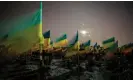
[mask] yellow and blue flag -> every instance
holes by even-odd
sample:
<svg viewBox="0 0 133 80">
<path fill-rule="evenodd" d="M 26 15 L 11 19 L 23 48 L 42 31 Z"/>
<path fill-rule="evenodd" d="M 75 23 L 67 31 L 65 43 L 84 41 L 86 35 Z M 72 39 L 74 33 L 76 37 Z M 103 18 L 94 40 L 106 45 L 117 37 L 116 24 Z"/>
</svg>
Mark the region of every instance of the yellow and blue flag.
<svg viewBox="0 0 133 80">
<path fill-rule="evenodd" d="M 70 57 L 74 55 L 76 55 L 80 48 L 79 38 L 78 34 L 78 30 L 76 36 L 73 37 L 73 38 L 70 42 L 68 46 L 68 50 L 65 56 L 66 57 Z"/>
<path fill-rule="evenodd" d="M 54 47 L 66 47 L 68 43 L 67 36 L 66 34 L 62 35 L 61 37 L 57 38 L 54 44 Z"/>
<path fill-rule="evenodd" d="M 74 36 L 74 37 L 70 42 L 69 47 L 73 50 L 79 51 L 80 47 L 79 39 L 78 30 L 76 36 Z"/>
<path fill-rule="evenodd" d="M 8 32 L 6 36 L 4 36 L 4 40 L 5 39 L 3 43 L 3 45 L 10 47 L 10 51 L 12 51 L 16 53 L 21 53 L 25 52 L 29 50 L 33 47 L 34 44 L 39 43 L 44 43 L 42 42 L 43 40 L 43 36 L 41 32 L 43 31 L 41 31 L 42 29 L 42 8 L 38 10 L 33 13 L 29 14 L 30 15 L 25 15 L 17 18 L 16 20 L 12 21 L 11 19 L 10 24 L 9 26 L 13 27 L 11 31 Z"/>
<path fill-rule="evenodd" d="M 43 32 L 44 42 L 44 48 L 46 48 L 50 46 L 50 30 L 48 31 L 44 33 Z"/>
<path fill-rule="evenodd" d="M 98 46 L 97 43 L 97 41 L 94 45 L 94 49 L 95 48 Z"/>
<path fill-rule="evenodd" d="M 89 49 L 91 42 L 91 40 L 86 41 L 88 42 L 83 43 L 83 46 L 82 46 L 85 50 Z"/>
<path fill-rule="evenodd" d="M 50 43 L 49 48 L 53 48 L 53 41 L 51 39 Z"/>
<path fill-rule="evenodd" d="M 103 41 L 103 45 L 104 49 L 106 49 L 113 45 L 115 42 L 115 37 L 111 37 L 113 38 L 110 38 L 106 40 Z"/>
<path fill-rule="evenodd" d="M 83 44 L 85 46 L 83 47 L 87 47 L 90 46 L 91 40 L 89 40 Z"/>
<path fill-rule="evenodd" d="M 115 43 L 111 45 L 108 49 L 110 52 L 115 52 L 117 50 L 118 46 L 118 41 L 115 41 L 117 42 L 113 42 Z"/>
</svg>

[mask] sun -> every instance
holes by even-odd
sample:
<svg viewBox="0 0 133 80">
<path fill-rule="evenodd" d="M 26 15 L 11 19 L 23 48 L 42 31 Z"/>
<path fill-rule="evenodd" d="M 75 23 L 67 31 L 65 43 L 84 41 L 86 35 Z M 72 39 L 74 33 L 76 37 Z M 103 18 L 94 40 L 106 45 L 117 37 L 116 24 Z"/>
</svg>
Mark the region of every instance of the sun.
<svg viewBox="0 0 133 80">
<path fill-rule="evenodd" d="M 88 32 L 84 30 L 81 30 L 80 33 L 84 35 L 86 35 Z"/>
</svg>

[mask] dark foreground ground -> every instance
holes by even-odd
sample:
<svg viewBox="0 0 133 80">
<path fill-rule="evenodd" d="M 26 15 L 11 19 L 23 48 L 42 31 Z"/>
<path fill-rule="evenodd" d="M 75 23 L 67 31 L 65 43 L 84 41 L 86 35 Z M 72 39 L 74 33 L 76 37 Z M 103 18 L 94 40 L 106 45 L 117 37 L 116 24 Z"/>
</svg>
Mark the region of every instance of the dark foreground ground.
<svg viewBox="0 0 133 80">
<path fill-rule="evenodd" d="M 104 60 L 100 59 L 102 58 L 101 56 L 98 60 L 98 56 L 97 58 L 92 60 L 93 57 L 82 58 L 81 55 L 79 59 L 74 58 L 70 60 L 69 59 L 65 59 L 52 57 L 51 59 L 47 56 L 48 57 L 44 57 L 44 63 L 48 63 L 44 65 L 46 66 L 40 68 L 40 64 L 39 55 L 34 55 L 34 54 L 32 55 L 24 55 L 19 57 L 15 57 L 9 60 L 2 62 L 0 68 L 0 80 L 133 80 L 133 76 L 132 55 L 130 55 L 130 57 L 121 56 L 117 56 L 117 59 L 109 60 Z"/>
</svg>

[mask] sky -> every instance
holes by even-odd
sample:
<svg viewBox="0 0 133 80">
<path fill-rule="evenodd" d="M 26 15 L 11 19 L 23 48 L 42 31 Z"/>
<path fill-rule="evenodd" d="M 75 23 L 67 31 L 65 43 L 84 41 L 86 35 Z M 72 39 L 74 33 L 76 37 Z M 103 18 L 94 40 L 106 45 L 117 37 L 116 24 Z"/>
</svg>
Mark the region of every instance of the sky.
<svg viewBox="0 0 133 80">
<path fill-rule="evenodd" d="M 117 41 L 118 39 L 119 45 L 121 45 L 126 44 L 130 42 L 133 42 L 133 22 L 132 24 L 133 18 L 133 2 L 108 2 L 96 2 L 86 1 L 88 2 L 80 1 L 73 2 L 71 1 L 64 2 L 66 1 L 55 1 L 57 2 L 49 1 L 43 1 L 43 32 L 46 32 L 47 30 L 51 30 L 51 40 L 54 40 L 62 35 L 66 33 L 68 37 L 68 40 L 70 40 L 76 35 L 77 29 L 80 33 L 81 30 L 85 30 L 88 32 L 87 35 L 82 35 L 84 34 L 79 33 L 79 41 L 82 42 L 86 42 L 87 40 L 91 40 L 93 45 L 96 43 L 94 42 L 98 42 L 98 44 L 101 44 L 103 40 L 107 39 L 111 37 L 115 37 Z M 40 7 L 40 2 L 24 2 L 20 1 L 22 2 L 0 2 L 0 22 L 17 18 L 19 16 L 25 15 L 32 12 L 36 10 Z M 5 33 L 11 29 L 10 25 L 6 27 L 2 26 L 0 26 L 0 31 L 1 33 Z"/>
</svg>

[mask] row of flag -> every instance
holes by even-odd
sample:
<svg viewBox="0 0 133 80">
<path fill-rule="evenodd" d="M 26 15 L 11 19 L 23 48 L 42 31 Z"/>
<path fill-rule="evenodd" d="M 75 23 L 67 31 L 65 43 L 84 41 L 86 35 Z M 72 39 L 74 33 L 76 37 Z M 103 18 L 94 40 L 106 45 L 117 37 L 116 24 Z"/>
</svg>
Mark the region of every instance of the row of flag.
<svg viewBox="0 0 133 80">
<path fill-rule="evenodd" d="M 62 47 L 71 47 L 71 48 L 79 50 L 80 44 L 79 45 L 78 34 L 78 30 L 76 36 L 74 36 L 74 38 L 70 41 L 68 42 L 71 44 L 68 45 L 67 35 L 65 34 L 57 38 L 54 42 L 52 40 L 51 42 L 50 35 L 50 30 L 48 31 L 43 34 L 44 40 L 44 48 L 51 47 L 61 48 Z"/>
<path fill-rule="evenodd" d="M 44 48 L 42 49 L 48 49 L 54 47 L 59 48 L 63 47 L 67 47 L 69 51 L 79 51 L 81 47 L 85 48 L 87 50 L 91 43 L 91 40 L 89 40 L 86 42 L 81 44 L 79 41 L 79 39 L 78 30 L 75 36 L 69 41 L 67 39 L 67 34 L 65 34 L 61 36 L 54 41 L 53 42 L 50 38 L 50 30 L 44 33 L 42 33 L 42 2 L 40 8 L 34 12 L 27 15 L 22 16 L 17 18 L 17 20 L 11 21 L 9 26 L 12 27 L 12 30 L 11 30 L 7 33 L 1 37 L 1 45 L 6 45 L 4 46 L 9 47 L 9 51 L 12 51 L 18 53 L 22 53 L 27 51 L 34 47 L 37 48 L 41 47 L 40 46 L 40 44 L 42 44 Z M 101 46 L 105 49 L 112 50 L 110 51 L 115 51 L 115 50 L 118 46 L 118 41 L 115 41 L 115 37 L 113 37 L 103 41 L 103 46 Z M 96 43 L 95 42 L 94 48 L 95 48 L 101 45 L 99 45 Z M 6 24 L 8 24 L 7 22 Z"/>
<path fill-rule="evenodd" d="M 50 46 L 51 47 L 58 47 L 56 48 L 61 47 L 69 47 L 70 49 L 70 47 L 76 50 L 79 50 L 81 47 L 85 49 L 88 49 L 89 46 L 91 46 L 91 40 L 89 40 L 86 42 L 81 44 L 79 41 L 78 30 L 76 34 L 72 39 L 73 40 L 68 41 L 67 39 L 67 35 L 65 34 L 56 39 L 53 43 L 53 41 L 51 41 L 50 36 L 50 30 L 48 31 L 43 34 L 44 40 L 44 46 L 46 47 Z M 118 41 L 115 41 L 115 37 L 112 37 L 108 39 L 103 41 L 103 48 L 106 49 L 114 50 L 115 49 L 118 47 Z M 94 48 L 99 47 L 101 46 L 97 44 L 97 41 L 94 45 Z"/>
</svg>

